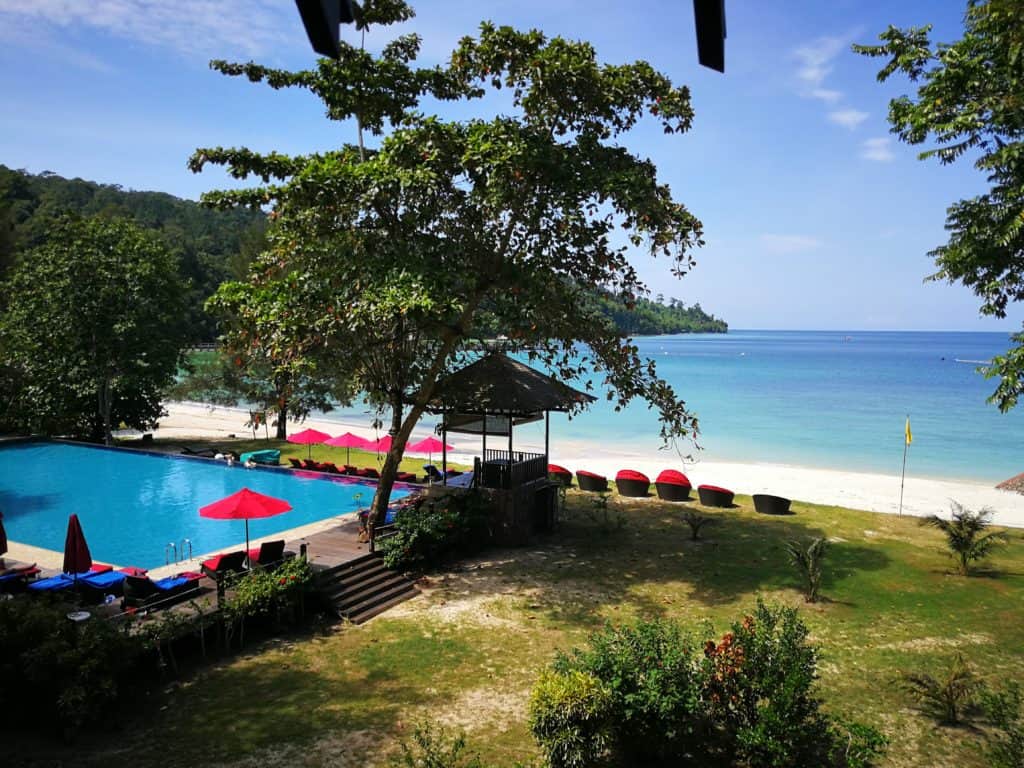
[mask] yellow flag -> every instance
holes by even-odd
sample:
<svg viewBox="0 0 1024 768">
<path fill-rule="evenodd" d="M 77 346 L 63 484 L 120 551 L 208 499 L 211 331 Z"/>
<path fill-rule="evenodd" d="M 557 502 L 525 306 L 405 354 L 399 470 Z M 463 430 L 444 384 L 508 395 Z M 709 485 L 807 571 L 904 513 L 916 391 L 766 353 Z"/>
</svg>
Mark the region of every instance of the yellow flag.
<svg viewBox="0 0 1024 768">
<path fill-rule="evenodd" d="M 907 445 L 912 444 L 912 435 L 910 423 L 908 415 L 906 420 L 905 429 L 905 440 Z"/>
</svg>

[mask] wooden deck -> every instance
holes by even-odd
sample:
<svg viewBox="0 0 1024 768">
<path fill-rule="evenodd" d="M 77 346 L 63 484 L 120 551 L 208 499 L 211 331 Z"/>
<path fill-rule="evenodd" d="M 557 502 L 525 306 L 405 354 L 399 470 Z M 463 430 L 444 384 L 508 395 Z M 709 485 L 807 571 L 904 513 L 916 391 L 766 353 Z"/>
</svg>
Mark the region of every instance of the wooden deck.
<svg viewBox="0 0 1024 768">
<path fill-rule="evenodd" d="M 354 518 L 339 523 L 326 530 L 303 537 L 286 541 L 286 549 L 298 553 L 305 544 L 307 557 L 316 570 L 335 567 L 356 559 L 369 553 L 369 544 L 358 542 L 359 524 Z"/>
</svg>

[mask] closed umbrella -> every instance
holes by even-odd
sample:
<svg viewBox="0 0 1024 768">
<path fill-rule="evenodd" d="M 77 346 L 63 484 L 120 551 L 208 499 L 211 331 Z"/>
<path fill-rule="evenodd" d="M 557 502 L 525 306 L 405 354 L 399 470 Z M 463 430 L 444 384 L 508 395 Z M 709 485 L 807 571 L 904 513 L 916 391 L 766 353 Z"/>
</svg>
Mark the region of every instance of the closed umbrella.
<svg viewBox="0 0 1024 768">
<path fill-rule="evenodd" d="M 432 462 L 432 455 L 433 451 L 440 451 L 444 449 L 450 451 L 455 448 L 451 445 L 447 445 L 432 435 L 422 440 L 407 447 L 407 452 L 419 454 L 428 453 L 428 460 Z"/>
<path fill-rule="evenodd" d="M 356 448 L 367 449 L 374 445 L 374 442 L 349 432 L 343 434 L 324 441 L 324 444 L 333 447 L 346 447 L 346 464 L 350 464 L 350 449 L 354 447 Z"/>
<path fill-rule="evenodd" d="M 286 501 L 252 491 L 247 488 L 243 489 L 221 500 L 200 508 L 199 512 L 200 516 L 213 519 L 244 519 L 245 523 L 246 552 L 249 552 L 249 519 L 253 519 L 269 517 L 291 510 L 291 505 Z"/>
<path fill-rule="evenodd" d="M 93 566 L 92 558 L 77 514 L 70 514 L 64 550 L 63 571 L 72 574 L 77 580 L 77 574 L 86 572 Z"/>
<path fill-rule="evenodd" d="M 330 439 L 330 435 L 326 433 L 310 428 L 286 437 L 288 442 L 296 444 L 305 444 L 309 446 L 307 458 L 311 458 L 311 444 L 320 444 Z"/>
</svg>

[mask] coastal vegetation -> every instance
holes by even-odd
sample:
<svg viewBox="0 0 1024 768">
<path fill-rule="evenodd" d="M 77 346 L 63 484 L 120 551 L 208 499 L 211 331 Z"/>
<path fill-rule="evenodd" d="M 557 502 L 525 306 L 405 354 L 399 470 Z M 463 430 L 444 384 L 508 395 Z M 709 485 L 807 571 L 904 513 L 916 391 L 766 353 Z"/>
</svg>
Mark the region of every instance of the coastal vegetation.
<svg viewBox="0 0 1024 768">
<path fill-rule="evenodd" d="M 401 35 L 376 54 L 342 40 L 339 60 L 320 59 L 314 69 L 294 73 L 250 63 L 212 62 L 217 72 L 274 88 L 301 88 L 322 99 L 329 119 L 354 123 L 354 142 L 321 154 L 294 157 L 239 148 L 198 148 L 189 162 L 195 172 L 213 164 L 257 185 L 203 194 L 203 201 L 214 208 L 271 208 L 267 248 L 255 263 L 246 286 L 223 285 L 215 300 L 229 316 L 257 297 L 269 297 L 254 308 L 282 339 L 294 339 L 292 328 L 324 352 L 324 370 L 343 371 L 374 406 L 390 409 L 392 445 L 382 471 L 371 514 L 383 516 L 405 443 L 433 396 L 439 379 L 468 359 L 484 325 L 503 329 L 510 342 L 567 380 L 592 374 L 620 407 L 638 398 L 659 412 L 665 441 L 694 434 L 697 422 L 671 387 L 595 304 L 581 285 L 605 287 L 630 310 L 647 289 L 627 259 L 636 250 L 665 259 L 676 276 L 686 272 L 702 239 L 702 225 L 658 178 L 656 166 L 621 144 L 629 129 L 644 119 L 670 135 L 688 131 L 693 116 L 689 92 L 643 61 L 622 65 L 602 65 L 590 44 L 483 23 L 476 36 L 464 37 L 443 66 L 418 67 L 419 36 Z M 470 106 L 501 90 L 511 101 L 501 116 L 449 121 L 431 112 L 431 99 Z M 356 29 L 383 30 L 414 15 L 406 2 L 364 2 L 357 13 Z M 225 343 L 231 352 L 246 355 L 257 337 L 229 324 Z M 270 309 L 281 290 L 293 297 L 287 317 Z M 277 358 L 275 369 L 285 371 L 288 361 Z"/>
<path fill-rule="evenodd" d="M 63 177 L 51 172 L 34 174 L 0 165 L 0 280 L 20 260 L 26 260 L 37 248 L 50 244 L 59 233 L 59 222 L 65 218 L 113 217 L 132 220 L 138 226 L 156 233 L 175 259 L 180 281 L 186 288 L 187 341 L 191 342 L 213 342 L 218 334 L 215 319 L 203 311 L 203 303 L 225 279 L 244 277 L 250 262 L 262 247 L 266 216 L 247 210 L 213 211 L 193 201 L 181 199 L 166 193 L 126 190 L 119 186 Z M 0 297 L 1 307 L 6 297 Z"/>
<path fill-rule="evenodd" d="M 49 239 L 17 262 L 2 285 L 7 304 L 0 312 L 0 349 L 4 363 L 4 399 L 0 406 L 0 430 L 73 436 L 111 443 L 111 433 L 122 424 L 139 429 L 151 428 L 162 413 L 161 399 L 179 366 L 188 330 L 182 320 L 186 299 L 175 257 L 158 235 L 123 218 L 96 217 L 53 222 Z"/>
<path fill-rule="evenodd" d="M 968 0 L 964 17 L 964 37 L 951 43 L 932 43 L 930 25 L 900 29 L 891 26 L 879 36 L 880 46 L 856 45 L 854 50 L 864 55 L 889 59 L 877 76 L 882 83 L 899 72 L 919 87 L 913 97 L 904 95 L 889 101 L 889 122 L 894 133 L 908 145 L 930 145 L 919 154 L 921 159 L 937 158 L 944 165 L 967 159 L 986 177 L 990 187 L 981 194 L 954 202 L 947 210 L 946 227 L 950 239 L 930 252 L 938 268 L 930 279 L 962 283 L 982 299 L 981 314 L 1005 319 L 1008 306 L 1024 299 L 1024 137 L 1020 116 L 1024 95 L 1024 2 L 1020 0 Z M 991 399 L 1003 412 L 1015 406 L 1024 390 L 1024 331 L 1011 337 L 1016 345 L 983 369 L 988 377 L 1000 379 Z"/>
<path fill-rule="evenodd" d="M 559 531 L 526 548 L 493 551 L 430 572 L 420 582 L 423 595 L 362 626 L 326 626 L 264 642 L 247 642 L 247 654 L 195 671 L 185 663 L 181 679 L 139 710 L 141 717 L 114 734 L 84 734 L 72 749 L 33 743 L 31 752 L 18 750 L 23 734 L 7 736 L 11 750 L 97 766 L 128 754 L 139 768 L 218 763 L 384 764 L 412 739 L 417 724 L 429 722 L 466 735 L 464 756 L 475 753 L 484 767 L 535 763 L 542 753 L 529 728 L 529 694 L 561 652 L 587 648 L 590 637 L 607 625 L 630 628 L 651 620 L 674 622 L 687 634 L 719 641 L 732 623 L 756 612 L 758 596 L 769 605 L 795 607 L 817 652 L 815 693 L 823 715 L 876 728 L 889 742 L 880 767 L 952 765 L 989 768 L 988 750 L 1010 743 L 1021 727 L 1006 683 L 1024 675 L 1024 548 L 1016 532 L 1012 544 L 994 553 L 986 578 L 959 579 L 947 573 L 941 533 L 911 519 L 796 502 L 790 517 L 756 515 L 749 497 L 738 496 L 732 510 L 610 496 L 609 505 L 628 522 L 613 535 L 589 517 L 589 496 L 571 489 Z M 920 671 L 940 680 L 955 652 L 962 652 L 992 695 L 1005 695 L 1003 726 L 980 714 L 973 729 L 938 726 L 894 680 L 901 671 Z M 787 560 L 786 541 L 830 538 L 829 564 L 821 584 L 830 600 L 806 605 L 800 580 Z M 712 533 L 693 543 L 680 514 L 687 508 L 717 520 Z M 327 448 L 313 447 L 317 460 L 335 460 Z"/>
<path fill-rule="evenodd" d="M 945 535 L 949 554 L 956 559 L 958 574 L 965 576 L 970 575 L 972 564 L 988 557 L 995 548 L 1006 541 L 1006 535 L 1001 531 L 984 532 L 991 527 L 992 510 L 985 508 L 974 512 L 953 501 L 951 507 L 951 515 L 949 520 L 937 515 L 931 515 L 922 519 L 922 524 L 937 528 Z"/>
</svg>

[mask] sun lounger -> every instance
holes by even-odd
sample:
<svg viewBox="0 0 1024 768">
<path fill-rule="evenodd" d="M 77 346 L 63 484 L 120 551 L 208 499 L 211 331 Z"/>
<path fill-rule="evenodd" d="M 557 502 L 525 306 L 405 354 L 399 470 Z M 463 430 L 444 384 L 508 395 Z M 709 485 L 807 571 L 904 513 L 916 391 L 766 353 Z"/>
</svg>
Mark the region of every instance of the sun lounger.
<svg viewBox="0 0 1024 768">
<path fill-rule="evenodd" d="M 313 471 L 320 471 L 321 468 L 319 462 L 310 459 L 302 460 L 303 469 Z"/>
<path fill-rule="evenodd" d="M 94 564 L 90 570 L 82 573 L 76 574 L 61 573 L 29 583 L 27 589 L 37 592 L 55 592 L 65 590 L 73 587 L 77 581 L 85 579 L 93 575 L 111 572 L 113 568 L 109 565 Z"/>
<path fill-rule="evenodd" d="M 293 468 L 298 469 L 304 469 L 303 461 L 289 456 L 288 462 L 289 461 Z"/>
<path fill-rule="evenodd" d="M 567 469 L 559 465 L 552 464 L 548 464 L 547 470 L 549 479 L 566 487 L 571 487 L 572 483 L 572 473 Z"/>
<path fill-rule="evenodd" d="M 258 547 L 250 549 L 247 554 L 250 567 L 254 565 L 267 566 L 281 562 L 285 557 L 285 543 L 284 539 L 274 541 L 264 542 Z"/>
<path fill-rule="evenodd" d="M 360 471 L 360 476 L 370 479 L 379 479 L 380 475 L 377 469 L 373 468 L 365 468 Z"/>
<path fill-rule="evenodd" d="M 647 497 L 650 485 L 650 479 L 642 473 L 633 470 L 625 469 L 618 472 L 615 479 L 617 489 L 620 495 L 628 497 Z"/>
<path fill-rule="evenodd" d="M 400 482 L 406 482 L 413 483 L 417 482 L 417 476 L 413 473 L 401 471 L 396 473 L 396 480 Z"/>
<path fill-rule="evenodd" d="M 123 593 L 122 608 L 151 608 L 164 607 L 198 594 L 203 574 L 194 572 L 185 572 L 177 575 L 157 580 L 153 580 L 145 576 L 126 576 L 123 582 Z"/>
<path fill-rule="evenodd" d="M 731 507 L 733 502 L 734 495 L 733 491 L 721 487 L 710 485 L 701 485 L 697 487 L 701 505 L 715 507 Z"/>
<path fill-rule="evenodd" d="M 221 554 L 202 562 L 200 571 L 216 581 L 230 575 L 243 572 L 246 559 L 246 553 L 243 549 Z"/>
<path fill-rule="evenodd" d="M 781 515 L 790 514 L 790 509 L 791 501 L 783 497 L 767 494 L 754 494 L 753 499 L 756 512 L 764 514 Z"/>
<path fill-rule="evenodd" d="M 441 473 L 432 463 L 427 465 L 423 465 L 423 470 L 425 471 L 428 481 L 433 482 L 440 482 L 444 479 Z"/>
<path fill-rule="evenodd" d="M 688 501 L 693 486 L 687 476 L 677 470 L 668 469 L 661 472 L 657 477 L 655 483 L 659 499 L 677 502 Z"/>
<path fill-rule="evenodd" d="M 608 482 L 605 476 L 600 475 L 583 470 L 578 470 L 576 474 L 579 487 L 581 490 L 595 492 L 603 492 L 608 490 Z"/>
<path fill-rule="evenodd" d="M 344 472 L 337 467 L 333 462 L 325 462 L 320 465 L 321 471 L 325 471 L 331 474 L 344 474 Z"/>
<path fill-rule="evenodd" d="M 14 566 L 9 568 L 5 568 L 0 575 L 0 592 L 11 592 L 24 590 L 27 586 L 30 580 L 36 577 L 41 571 L 34 563 L 29 565 Z"/>
<path fill-rule="evenodd" d="M 145 576 L 146 570 L 134 567 L 127 567 L 117 570 L 110 570 L 94 573 L 78 578 L 75 585 L 86 602 L 100 603 L 106 595 L 122 596 L 123 581 L 129 576 Z"/>
</svg>

